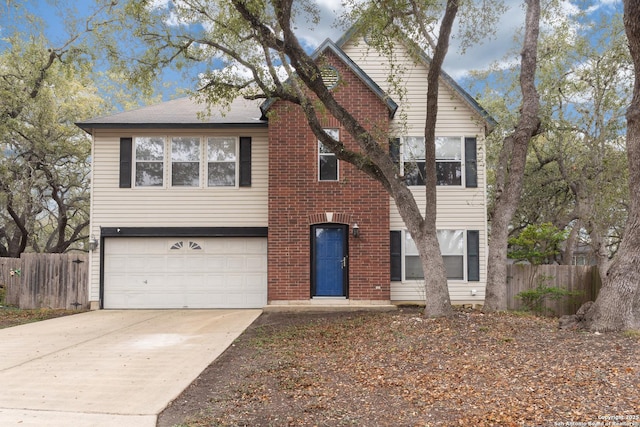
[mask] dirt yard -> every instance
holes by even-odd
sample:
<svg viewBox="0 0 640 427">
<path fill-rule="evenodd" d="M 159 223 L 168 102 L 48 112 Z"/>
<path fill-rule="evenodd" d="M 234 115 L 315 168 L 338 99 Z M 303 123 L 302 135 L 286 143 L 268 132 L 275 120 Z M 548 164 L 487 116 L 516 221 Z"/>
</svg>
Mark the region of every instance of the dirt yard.
<svg viewBox="0 0 640 427">
<path fill-rule="evenodd" d="M 22 310 L 10 307 L 0 307 L 0 329 L 43 320 L 80 313 L 83 310 L 70 310 L 58 309 L 60 310 L 48 309 Z"/>
<path fill-rule="evenodd" d="M 640 333 L 599 334 L 557 330 L 557 320 L 514 314 L 485 315 L 476 311 L 460 311 L 448 319 L 424 319 L 419 310 L 411 308 L 389 313 L 264 314 L 217 360 L 160 415 L 158 426 L 571 426 L 640 426 Z"/>
</svg>

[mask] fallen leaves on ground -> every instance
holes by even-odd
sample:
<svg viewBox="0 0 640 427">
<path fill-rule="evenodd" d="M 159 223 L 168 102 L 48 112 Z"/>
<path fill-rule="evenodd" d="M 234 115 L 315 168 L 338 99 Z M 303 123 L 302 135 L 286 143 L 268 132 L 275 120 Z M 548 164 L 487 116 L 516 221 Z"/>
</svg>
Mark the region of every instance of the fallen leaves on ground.
<svg viewBox="0 0 640 427">
<path fill-rule="evenodd" d="M 50 309 L 20 309 L 9 307 L 0 307 L 0 329 L 38 321 L 80 313 L 82 310 Z"/>
<path fill-rule="evenodd" d="M 160 416 L 158 425 L 223 426 L 364 426 L 540 426 L 603 424 L 607 416 L 640 423 L 640 397 L 640 339 L 637 334 L 597 334 L 557 330 L 557 320 L 514 314 L 486 314 L 462 309 L 450 318 L 426 319 L 417 308 L 387 313 L 265 313 L 178 398 Z"/>
</svg>

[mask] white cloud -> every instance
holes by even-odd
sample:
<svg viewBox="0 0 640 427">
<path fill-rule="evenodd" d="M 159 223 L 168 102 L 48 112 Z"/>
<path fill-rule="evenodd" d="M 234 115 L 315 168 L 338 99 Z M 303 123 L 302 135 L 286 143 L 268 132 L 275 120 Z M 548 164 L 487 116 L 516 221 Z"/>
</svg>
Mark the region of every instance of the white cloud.
<svg viewBox="0 0 640 427">
<path fill-rule="evenodd" d="M 467 76 L 471 70 L 485 69 L 496 62 L 499 66 L 509 66 L 513 63 L 511 58 L 506 58 L 507 54 L 517 48 L 515 35 L 519 28 L 523 28 L 525 17 L 525 12 L 521 2 L 517 0 L 505 0 L 506 10 L 497 22 L 495 35 L 485 39 L 467 48 L 464 53 L 460 51 L 461 41 L 459 32 L 452 33 L 451 45 L 443 67 L 447 73 L 457 80 Z"/>
<path fill-rule="evenodd" d="M 342 4 L 341 0 L 315 0 L 319 13 L 319 21 L 316 25 L 314 22 L 309 21 L 308 17 L 300 16 L 295 23 L 296 32 L 302 44 L 311 48 L 315 48 L 328 38 L 335 41 L 347 30 L 339 25 L 339 17 L 343 15 L 345 10 Z"/>
<path fill-rule="evenodd" d="M 172 1 L 173 0 L 152 0 L 148 3 L 148 7 L 151 9 L 167 9 Z"/>
<path fill-rule="evenodd" d="M 485 40 L 468 48 L 463 55 L 460 51 L 460 35 L 453 34 L 450 48 L 444 66 L 445 71 L 455 79 L 459 79 L 468 75 L 469 71 L 486 68 L 494 62 L 506 61 L 504 66 L 513 64 L 511 60 L 507 61 L 503 57 L 511 50 L 517 48 L 514 36 L 519 27 L 523 27 L 525 11 L 520 0 L 505 0 L 508 8 L 496 25 L 496 35 L 491 39 Z M 340 0 L 315 0 L 319 11 L 320 20 L 317 25 L 300 17 L 296 23 L 296 30 L 302 44 L 307 47 L 314 48 L 320 45 L 325 39 L 329 38 L 334 41 L 341 37 L 347 29 L 340 24 L 340 17 L 346 12 Z"/>
</svg>

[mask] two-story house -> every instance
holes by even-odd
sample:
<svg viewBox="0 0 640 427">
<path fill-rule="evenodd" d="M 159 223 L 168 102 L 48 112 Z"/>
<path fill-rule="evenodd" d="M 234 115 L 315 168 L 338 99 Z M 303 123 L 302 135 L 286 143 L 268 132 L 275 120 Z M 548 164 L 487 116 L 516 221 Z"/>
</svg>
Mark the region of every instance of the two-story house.
<svg viewBox="0 0 640 427">
<path fill-rule="evenodd" d="M 90 256 L 90 300 L 93 308 L 228 308 L 294 304 L 367 305 L 425 301 L 421 266 L 415 247 L 392 200 L 381 185 L 348 163 L 337 160 L 315 137 L 298 107 L 283 101 L 234 101 L 229 111 L 213 113 L 203 120 L 198 114 L 204 107 L 186 98 L 78 123 L 93 139 L 91 234 L 99 244 Z M 450 293 L 453 303 L 480 303 L 484 300 L 487 237 L 485 183 L 484 136 L 495 124 L 482 108 L 447 75 L 442 74 L 437 128 L 438 216 L 439 239 L 448 272 Z M 421 172 L 425 168 L 423 141 L 426 106 L 427 56 L 415 59 L 399 44 L 394 60 L 406 65 L 401 79 L 407 93 L 396 101 L 387 85 L 389 60 L 368 48 L 365 40 L 349 32 L 337 42 L 325 41 L 313 55 L 323 60 L 323 79 L 334 91 L 334 96 L 366 126 L 393 136 L 390 147 L 420 206 L 424 206 L 425 198 Z M 324 118 L 325 129 L 351 147 L 356 144 L 335 118 Z"/>
</svg>

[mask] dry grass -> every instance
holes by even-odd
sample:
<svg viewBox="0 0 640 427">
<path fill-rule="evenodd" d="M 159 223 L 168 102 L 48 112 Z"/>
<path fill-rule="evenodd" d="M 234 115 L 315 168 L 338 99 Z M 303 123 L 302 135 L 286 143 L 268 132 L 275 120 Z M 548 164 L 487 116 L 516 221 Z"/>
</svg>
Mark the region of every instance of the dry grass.
<svg viewBox="0 0 640 427">
<path fill-rule="evenodd" d="M 43 320 L 80 313 L 83 311 L 77 310 L 51 309 L 44 309 L 24 310 L 11 307 L 0 307 L 0 329 Z"/>
</svg>

